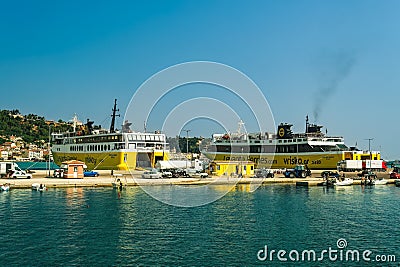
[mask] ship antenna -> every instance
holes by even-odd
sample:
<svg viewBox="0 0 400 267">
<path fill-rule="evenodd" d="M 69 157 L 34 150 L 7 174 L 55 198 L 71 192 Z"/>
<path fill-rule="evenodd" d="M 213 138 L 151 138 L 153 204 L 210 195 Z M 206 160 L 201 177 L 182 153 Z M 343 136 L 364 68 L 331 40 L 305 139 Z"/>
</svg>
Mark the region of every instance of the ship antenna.
<svg viewBox="0 0 400 267">
<path fill-rule="evenodd" d="M 111 116 L 112 118 L 110 129 L 110 133 L 114 133 L 115 131 L 115 119 L 117 116 L 120 117 L 120 114 L 116 114 L 117 110 L 119 113 L 119 109 L 115 108 L 117 107 L 117 99 L 115 99 L 114 106 L 112 110 L 112 112 L 113 112 Z"/>
</svg>

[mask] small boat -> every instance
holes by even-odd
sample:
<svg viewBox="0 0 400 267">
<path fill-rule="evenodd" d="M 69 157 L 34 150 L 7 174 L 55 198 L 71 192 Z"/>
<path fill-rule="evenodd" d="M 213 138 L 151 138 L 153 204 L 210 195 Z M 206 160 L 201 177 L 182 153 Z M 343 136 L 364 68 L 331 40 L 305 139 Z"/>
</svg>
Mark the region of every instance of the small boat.
<svg viewBox="0 0 400 267">
<path fill-rule="evenodd" d="M 323 186 L 332 187 L 333 187 L 336 182 L 336 179 L 334 178 L 328 178 L 322 183 Z"/>
<path fill-rule="evenodd" d="M 123 184 L 122 179 L 125 179 L 125 186 L 127 183 L 126 177 L 122 174 L 115 174 L 113 175 L 114 177 L 114 181 L 112 183 L 113 188 L 116 189 L 122 190 L 124 185 Z"/>
<path fill-rule="evenodd" d="M 46 190 L 46 186 L 43 184 L 34 183 L 33 185 L 32 183 L 32 190 L 37 191 L 44 191 Z"/>
<path fill-rule="evenodd" d="M 386 185 L 388 182 L 388 180 L 387 180 L 383 178 L 384 179 L 377 180 L 376 179 L 374 184 L 377 185 Z"/>
<path fill-rule="evenodd" d="M 345 179 L 341 181 L 337 180 L 335 184 L 333 185 L 338 186 L 349 186 L 353 184 L 353 179 L 349 178 L 345 178 Z"/>
<path fill-rule="evenodd" d="M 0 191 L 4 192 L 8 192 L 10 188 L 10 187 L 8 183 L 5 184 L 0 186 Z"/>
<path fill-rule="evenodd" d="M 400 187 L 400 179 L 396 179 L 395 181 L 395 185 L 398 187 Z"/>
<path fill-rule="evenodd" d="M 375 185 L 375 180 L 373 179 L 368 179 L 362 178 L 361 183 L 361 185 L 367 185 L 371 186 Z"/>
</svg>

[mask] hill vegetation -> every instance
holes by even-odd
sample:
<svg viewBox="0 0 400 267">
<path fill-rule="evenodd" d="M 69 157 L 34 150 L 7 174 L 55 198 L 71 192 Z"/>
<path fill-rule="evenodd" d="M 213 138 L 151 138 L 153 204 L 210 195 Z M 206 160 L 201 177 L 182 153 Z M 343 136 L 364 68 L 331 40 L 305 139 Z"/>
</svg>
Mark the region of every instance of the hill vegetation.
<svg viewBox="0 0 400 267">
<path fill-rule="evenodd" d="M 52 132 L 59 131 L 65 131 L 71 128 L 71 124 L 60 120 L 57 122 L 50 121 L 46 121 L 45 118 L 34 114 L 23 115 L 17 110 L 0 110 L 0 144 L 10 140 L 11 136 L 17 137 L 21 137 L 25 143 L 47 143 L 49 138 L 49 133 L 50 127 Z"/>
<path fill-rule="evenodd" d="M 22 138 L 23 142 L 28 143 L 36 144 L 38 145 L 47 144 L 49 137 L 49 129 L 52 132 L 64 132 L 68 130 L 72 130 L 72 123 L 60 120 L 56 122 L 47 120 L 43 117 L 34 114 L 22 115 L 18 109 L 13 110 L 0 110 L 0 144 L 9 141 L 11 136 Z M 177 136 L 175 137 L 168 137 L 167 140 L 171 148 L 186 154 L 186 146 L 187 145 L 186 138 Z M 194 153 L 199 153 L 199 142 L 203 138 L 193 137 L 188 138 L 189 152 Z"/>
</svg>

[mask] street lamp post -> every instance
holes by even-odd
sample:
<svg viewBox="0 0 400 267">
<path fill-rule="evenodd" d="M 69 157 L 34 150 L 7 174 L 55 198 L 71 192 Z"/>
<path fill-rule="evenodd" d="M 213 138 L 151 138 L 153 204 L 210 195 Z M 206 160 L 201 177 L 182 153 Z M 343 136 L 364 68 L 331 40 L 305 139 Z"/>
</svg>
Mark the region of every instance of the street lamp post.
<svg viewBox="0 0 400 267">
<path fill-rule="evenodd" d="M 49 135 L 48 150 L 48 176 L 49 178 L 51 174 L 50 173 L 50 158 L 51 148 L 50 150 L 51 142 L 51 126 L 49 123 Z"/>
<path fill-rule="evenodd" d="M 374 138 L 368 138 L 364 140 L 368 140 L 369 145 L 369 149 L 368 150 L 370 154 L 370 160 L 372 160 L 371 146 L 370 145 L 372 140 L 374 140 Z"/>
<path fill-rule="evenodd" d="M 186 171 L 188 167 L 187 160 L 188 162 L 188 154 L 189 156 L 188 149 L 188 133 L 192 130 L 187 129 L 183 129 L 182 131 L 186 131 L 186 149 L 187 147 L 186 151 L 187 149 L 186 154 Z"/>
</svg>

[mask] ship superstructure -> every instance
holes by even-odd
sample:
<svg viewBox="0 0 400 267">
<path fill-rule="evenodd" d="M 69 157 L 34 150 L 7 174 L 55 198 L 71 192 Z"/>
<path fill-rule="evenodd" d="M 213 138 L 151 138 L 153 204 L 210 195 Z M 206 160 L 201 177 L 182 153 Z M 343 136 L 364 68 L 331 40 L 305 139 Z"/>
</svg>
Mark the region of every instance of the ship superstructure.
<svg viewBox="0 0 400 267">
<path fill-rule="evenodd" d="M 361 151 L 353 147 L 349 147 L 345 145 L 343 136 L 329 136 L 321 131 L 322 126 L 314 124 L 310 124 L 307 116 L 305 133 L 292 133 L 292 124 L 282 123 L 278 126 L 276 134 L 270 133 L 241 133 L 240 131 L 232 134 L 213 134 L 211 143 L 201 152 L 212 160 L 224 160 L 245 161 L 249 160 L 254 162 L 257 168 L 265 167 L 277 169 L 286 168 L 292 168 L 298 164 L 304 164 L 313 169 L 336 169 L 338 161 L 349 159 L 380 159 L 380 153 L 376 151 Z"/>
<path fill-rule="evenodd" d="M 88 120 L 85 125 L 77 126 L 77 118 L 74 119 L 74 128 L 72 132 L 56 133 L 52 133 L 52 152 L 55 163 L 59 165 L 64 161 L 74 159 L 84 161 L 89 169 L 124 170 L 139 168 L 143 168 L 154 167 L 158 160 L 167 160 L 169 156 L 169 148 L 167 143 L 165 134 L 158 132 L 151 133 L 143 132 L 135 132 L 130 129 L 131 123 L 126 121 L 122 127 L 122 132 L 115 130 L 115 119 L 117 110 L 115 100 L 113 109 L 111 126 L 109 130 L 93 128 L 93 122 Z"/>
</svg>

